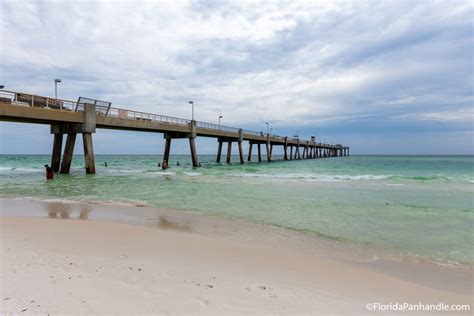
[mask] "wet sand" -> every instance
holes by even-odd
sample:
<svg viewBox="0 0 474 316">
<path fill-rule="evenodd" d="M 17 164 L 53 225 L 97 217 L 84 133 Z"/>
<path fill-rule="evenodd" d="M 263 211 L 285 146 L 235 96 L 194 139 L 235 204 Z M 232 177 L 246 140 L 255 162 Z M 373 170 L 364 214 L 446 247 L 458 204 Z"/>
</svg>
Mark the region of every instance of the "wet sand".
<svg viewBox="0 0 474 316">
<path fill-rule="evenodd" d="M 366 304 L 372 302 L 473 304 L 473 267 L 457 268 L 391 258 L 382 252 L 332 240 L 326 240 L 276 227 L 249 223 L 244 221 L 145 207 L 105 205 L 82 203 L 41 202 L 22 199 L 1 198 L 1 240 L 0 313 L 208 313 L 212 314 L 271 313 L 287 314 L 329 312 L 367 313 Z"/>
</svg>

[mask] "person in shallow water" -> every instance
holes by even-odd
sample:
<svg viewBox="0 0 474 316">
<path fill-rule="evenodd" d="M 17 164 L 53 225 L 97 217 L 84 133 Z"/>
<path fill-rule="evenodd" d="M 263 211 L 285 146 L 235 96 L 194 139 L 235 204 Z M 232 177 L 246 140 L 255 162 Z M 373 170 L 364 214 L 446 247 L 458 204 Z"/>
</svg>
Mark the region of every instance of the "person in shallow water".
<svg viewBox="0 0 474 316">
<path fill-rule="evenodd" d="M 176 165 L 179 166 L 180 166 L 179 160 Z"/>
<path fill-rule="evenodd" d="M 162 167 L 163 170 L 166 170 L 168 167 L 168 162 L 165 160 L 163 160 Z"/>
<path fill-rule="evenodd" d="M 157 165 L 159 167 L 161 167 L 161 163 L 159 161 Z"/>
<path fill-rule="evenodd" d="M 46 178 L 47 180 L 51 180 L 54 179 L 54 174 L 53 169 L 46 164 L 45 166 L 44 164 L 46 174 Z"/>
<path fill-rule="evenodd" d="M 108 166 L 107 162 L 104 162 L 104 167 L 107 167 Z"/>
</svg>

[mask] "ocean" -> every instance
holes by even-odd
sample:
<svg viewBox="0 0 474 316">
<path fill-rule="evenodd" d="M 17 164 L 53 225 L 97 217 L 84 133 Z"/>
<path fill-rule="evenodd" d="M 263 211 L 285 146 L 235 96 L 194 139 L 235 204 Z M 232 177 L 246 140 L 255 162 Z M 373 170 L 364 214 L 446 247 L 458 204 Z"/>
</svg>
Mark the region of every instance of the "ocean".
<svg viewBox="0 0 474 316">
<path fill-rule="evenodd" d="M 189 156 L 171 156 L 169 170 L 163 171 L 156 165 L 163 157 L 147 155 L 96 155 L 96 175 L 85 175 L 83 156 L 74 156 L 71 175 L 57 175 L 54 181 L 45 181 L 43 165 L 51 162 L 49 155 L 2 155 L 0 159 L 0 195 L 56 201 L 80 201 L 140 205 L 236 218 L 280 227 L 346 243 L 381 249 L 398 256 L 455 265 L 471 265 L 474 260 L 474 156 L 357 156 L 293 161 L 253 162 L 240 165 L 237 157 L 233 157 L 234 164 L 216 164 L 214 155 L 199 156 L 202 167 L 193 170 Z"/>
</svg>

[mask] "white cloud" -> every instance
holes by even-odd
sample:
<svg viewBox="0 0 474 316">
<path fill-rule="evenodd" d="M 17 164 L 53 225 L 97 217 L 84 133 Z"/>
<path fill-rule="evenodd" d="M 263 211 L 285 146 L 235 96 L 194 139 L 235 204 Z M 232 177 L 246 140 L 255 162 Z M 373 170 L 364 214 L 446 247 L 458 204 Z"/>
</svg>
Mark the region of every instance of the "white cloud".
<svg viewBox="0 0 474 316">
<path fill-rule="evenodd" d="M 206 2 L 184 1 L 160 2 L 154 1 L 48 2 L 5 1 L 0 3 L 0 78 L 9 88 L 52 95 L 52 78 L 62 76 L 60 95 L 74 100 L 80 95 L 110 100 L 116 105 L 174 116 L 189 117 L 188 99 L 196 100 L 198 120 L 215 121 L 219 112 L 223 112 L 226 124 L 256 126 L 270 119 L 276 126 L 292 128 L 296 125 L 339 124 L 344 120 L 379 119 L 394 113 L 401 118 L 425 121 L 437 113 L 458 113 L 465 118 L 464 109 L 472 104 L 473 68 L 472 20 L 473 6 L 470 1 L 425 1 L 421 2 L 403 1 L 391 2 L 365 1 L 350 2 L 334 1 Z"/>
</svg>

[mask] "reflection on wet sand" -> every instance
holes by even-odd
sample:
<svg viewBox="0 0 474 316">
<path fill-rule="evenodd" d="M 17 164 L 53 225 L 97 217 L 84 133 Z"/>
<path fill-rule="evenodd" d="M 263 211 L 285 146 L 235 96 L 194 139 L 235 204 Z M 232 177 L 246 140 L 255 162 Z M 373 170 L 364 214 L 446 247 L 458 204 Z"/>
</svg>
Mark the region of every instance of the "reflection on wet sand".
<svg viewBox="0 0 474 316">
<path fill-rule="evenodd" d="M 74 212 L 71 210 L 71 206 L 70 204 L 60 203 L 51 202 L 46 204 L 47 208 L 48 216 L 50 218 L 71 219 L 71 214 Z M 88 205 L 81 205 L 80 208 L 79 215 L 76 219 L 83 220 L 87 220 L 91 211 L 90 206 Z"/>
<path fill-rule="evenodd" d="M 158 227 L 162 229 L 169 229 L 181 231 L 189 232 L 193 231 L 189 223 L 179 223 L 171 221 L 165 216 L 159 216 Z"/>
</svg>

